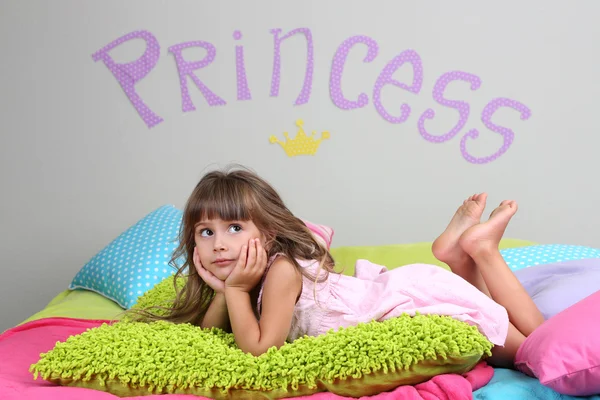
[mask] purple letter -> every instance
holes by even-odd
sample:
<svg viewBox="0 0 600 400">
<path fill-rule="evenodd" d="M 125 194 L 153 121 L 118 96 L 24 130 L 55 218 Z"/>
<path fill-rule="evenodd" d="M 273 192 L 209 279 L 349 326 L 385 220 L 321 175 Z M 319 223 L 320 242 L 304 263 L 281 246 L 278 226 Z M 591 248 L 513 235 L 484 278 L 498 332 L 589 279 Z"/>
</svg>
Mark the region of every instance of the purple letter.
<svg viewBox="0 0 600 400">
<path fill-rule="evenodd" d="M 210 43 L 202 41 L 194 41 L 177 44 L 168 48 L 169 52 L 173 53 L 175 57 L 179 74 L 182 96 L 182 108 L 184 112 L 192 111 L 196 109 L 190 97 L 187 85 L 186 75 L 189 75 L 192 79 L 207 101 L 210 106 L 225 105 L 226 103 L 223 99 L 216 95 L 201 82 L 193 72 L 194 70 L 206 67 L 211 64 L 214 59 L 216 52 L 215 47 Z M 200 61 L 190 62 L 184 60 L 182 53 L 183 50 L 190 47 L 202 47 L 208 52 L 204 59 Z"/>
<path fill-rule="evenodd" d="M 140 97 L 135 90 L 135 84 L 146 76 L 155 66 L 159 57 L 159 45 L 157 40 L 149 31 L 134 31 L 115 40 L 93 54 L 92 57 L 95 62 L 101 59 L 113 74 L 145 123 L 150 128 L 162 122 L 162 118 L 149 109 Z M 116 63 L 108 53 L 109 51 L 125 42 L 137 38 L 142 38 L 146 43 L 146 48 L 144 53 L 138 60 L 127 63 Z"/>
<path fill-rule="evenodd" d="M 410 114 L 410 107 L 406 104 L 402 104 L 400 108 L 402 113 L 397 117 L 391 115 L 386 111 L 381 102 L 381 91 L 385 85 L 390 84 L 416 94 L 418 94 L 421 88 L 423 79 L 423 73 L 422 64 L 419 54 L 412 50 L 406 50 L 391 60 L 381 72 L 375 84 L 373 96 L 373 100 L 378 113 L 389 122 L 394 123 L 401 123 L 407 120 Z M 406 62 L 410 62 L 413 69 L 413 81 L 411 87 L 392 78 L 393 74 Z"/>
<path fill-rule="evenodd" d="M 303 33 L 307 41 L 307 59 L 305 77 L 303 87 L 301 92 L 294 104 L 297 105 L 303 104 L 308 102 L 311 92 L 313 72 L 313 66 L 314 62 L 313 55 L 313 44 L 311 31 L 307 28 L 297 28 L 280 38 L 281 29 L 272 29 L 271 32 L 274 36 L 274 59 L 271 89 L 270 95 L 274 97 L 278 96 L 279 92 L 281 63 L 280 58 L 280 49 L 282 41 L 298 33 Z"/>
<path fill-rule="evenodd" d="M 341 84 L 344 66 L 350 49 L 357 43 L 362 43 L 368 46 L 368 51 L 362 62 L 370 62 L 374 60 L 378 53 L 378 46 L 376 41 L 366 36 L 359 35 L 348 38 L 338 48 L 334 56 L 330 77 L 330 95 L 335 105 L 340 108 L 348 110 L 348 109 L 361 108 L 368 104 L 368 96 L 364 93 L 359 94 L 357 101 L 347 100 L 342 93 Z"/>
<path fill-rule="evenodd" d="M 421 135 L 428 141 L 436 143 L 441 143 L 451 139 L 464 127 L 468 119 L 470 111 L 470 107 L 467 102 L 452 100 L 447 100 L 442 96 L 448 84 L 455 80 L 460 80 L 471 83 L 471 90 L 477 90 L 481 85 L 481 81 L 479 77 L 469 73 L 458 71 L 453 71 L 443 74 L 436 82 L 433 91 L 433 97 L 436 102 L 444 106 L 450 107 L 458 110 L 459 114 L 459 121 L 448 133 L 438 136 L 428 133 L 425 128 L 425 120 L 434 118 L 436 112 L 432 109 L 427 109 L 420 117 L 418 123 L 418 128 Z"/>
<path fill-rule="evenodd" d="M 466 142 L 468 138 L 476 139 L 479 135 L 478 129 L 472 129 L 463 136 L 461 140 L 461 152 L 464 158 L 471 163 L 482 164 L 490 162 L 494 160 L 506 152 L 512 143 L 514 136 L 513 130 L 496 125 L 490 121 L 496 110 L 504 106 L 512 108 L 520 112 L 520 116 L 521 120 L 527 120 L 531 115 L 531 110 L 520 102 L 505 98 L 498 98 L 493 100 L 487 104 L 482 113 L 482 121 L 487 128 L 503 136 L 503 146 L 495 153 L 486 157 L 477 158 L 469 154 L 466 149 Z"/>
<path fill-rule="evenodd" d="M 246 73 L 244 59 L 244 51 L 243 46 L 236 46 L 236 63 L 237 85 L 237 100 L 251 100 L 251 94 L 248 86 Z M 240 40 L 242 36 L 241 32 L 236 30 L 233 36 L 235 40 Z"/>
</svg>

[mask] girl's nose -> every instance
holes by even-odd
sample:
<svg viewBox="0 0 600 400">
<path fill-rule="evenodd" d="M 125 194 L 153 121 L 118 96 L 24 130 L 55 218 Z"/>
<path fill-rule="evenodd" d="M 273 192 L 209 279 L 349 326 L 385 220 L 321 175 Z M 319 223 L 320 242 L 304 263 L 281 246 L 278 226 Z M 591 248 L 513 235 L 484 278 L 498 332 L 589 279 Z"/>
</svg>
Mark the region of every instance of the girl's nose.
<svg viewBox="0 0 600 400">
<path fill-rule="evenodd" d="M 227 249 L 224 243 L 220 239 L 216 239 L 214 243 L 213 251 L 216 252 L 226 251 Z"/>
</svg>

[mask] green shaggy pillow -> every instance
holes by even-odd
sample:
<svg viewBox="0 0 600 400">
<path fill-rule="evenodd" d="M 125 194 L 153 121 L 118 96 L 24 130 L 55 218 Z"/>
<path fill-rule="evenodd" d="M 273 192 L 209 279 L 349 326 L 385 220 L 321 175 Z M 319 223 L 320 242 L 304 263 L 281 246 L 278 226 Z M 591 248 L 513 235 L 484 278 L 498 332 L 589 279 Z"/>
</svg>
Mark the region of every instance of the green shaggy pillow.
<svg viewBox="0 0 600 400">
<path fill-rule="evenodd" d="M 153 314 L 160 315 L 166 315 L 166 308 L 171 307 L 176 296 L 174 285 L 175 281 L 174 276 L 170 276 L 158 283 L 152 288 L 139 297 L 135 305 L 131 307 L 131 311 L 149 309 Z M 134 314 L 126 312 L 121 319 L 124 321 L 131 321 L 135 318 Z M 178 288 L 182 289 L 186 282 L 186 277 L 177 279 L 176 283 Z"/>
<path fill-rule="evenodd" d="M 330 332 L 318 337 L 303 337 L 278 349 L 272 348 L 261 356 L 255 357 L 240 350 L 235 343 L 234 336 L 217 329 L 203 329 L 187 324 L 129 322 L 123 321 L 94 328 L 59 343 L 30 368 L 32 373 L 57 384 L 90 388 L 109 392 L 122 397 L 149 394 L 179 393 L 200 395 L 213 398 L 278 398 L 307 395 L 327 390 L 340 395 L 358 397 L 387 391 L 404 384 L 416 384 L 441 373 L 463 373 L 473 368 L 484 355 L 491 355 L 492 344 L 474 327 L 448 317 L 433 315 L 403 316 L 381 322 L 372 322 Z M 172 277 L 158 285 L 139 300 L 137 308 L 154 304 L 151 299 L 165 301 L 173 292 Z"/>
</svg>

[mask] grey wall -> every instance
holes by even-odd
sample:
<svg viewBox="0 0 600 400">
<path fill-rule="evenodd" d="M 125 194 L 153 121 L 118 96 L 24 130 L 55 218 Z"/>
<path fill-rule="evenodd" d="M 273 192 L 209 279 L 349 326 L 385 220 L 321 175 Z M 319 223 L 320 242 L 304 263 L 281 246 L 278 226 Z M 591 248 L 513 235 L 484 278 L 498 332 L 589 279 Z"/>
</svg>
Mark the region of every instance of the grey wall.
<svg viewBox="0 0 600 400">
<path fill-rule="evenodd" d="M 272 182 L 299 216 L 335 227 L 334 245 L 368 245 L 434 240 L 463 198 L 478 191 L 488 191 L 493 206 L 505 198 L 517 199 L 521 206 L 506 235 L 540 242 L 600 246 L 599 221 L 597 100 L 600 96 L 598 3 L 590 0 L 571 3 L 556 1 L 453 2 L 269 1 L 256 2 L 60 1 L 11 1 L 0 5 L 0 164 L 0 255 L 2 307 L 1 331 L 39 310 L 67 285 L 85 262 L 129 226 L 160 205 L 170 203 L 180 207 L 205 169 L 235 161 L 250 166 Z M 159 64 L 136 88 L 146 103 L 165 120 L 151 130 L 147 128 L 103 62 L 93 62 L 91 54 L 123 34 L 142 28 L 154 33 L 161 45 Z M 218 48 L 214 63 L 197 74 L 208 86 L 229 102 L 225 107 L 209 107 L 191 81 L 188 85 L 197 110 L 183 114 L 177 70 L 168 46 L 192 40 L 209 41 Z M 382 100 L 390 113 L 396 114 L 401 103 L 409 103 L 413 113 L 404 124 L 393 124 L 380 117 L 372 102 L 373 85 L 387 62 L 409 47 L 420 53 L 425 77 L 418 96 L 388 85 Z M 426 126 L 438 135 L 449 130 L 458 120 L 457 111 L 437 104 L 431 94 L 439 75 L 457 69 L 480 76 L 482 87 L 472 92 L 465 82 L 453 82 L 445 96 L 470 103 L 471 113 L 466 127 L 452 140 L 436 144 L 424 140 L 417 131 L 417 118 L 429 107 L 437 112 L 436 118 Z M 494 122 L 514 130 L 515 141 L 504 155 L 485 165 L 469 164 L 460 153 L 460 139 L 468 129 L 479 128 L 481 135 L 466 146 L 478 157 L 494 153 L 502 144 L 502 137 L 484 127 L 480 115 L 487 102 L 497 97 L 516 99 L 531 109 L 532 117 L 523 122 L 516 111 L 505 107 L 494 115 Z M 365 91 L 371 101 L 363 109 L 343 110 L 334 105 L 328 91 L 333 54 L 344 39 L 357 34 L 368 35 L 379 43 L 379 54 L 371 63 L 362 63 L 367 48 L 356 45 L 348 57 L 342 87 L 348 99 Z M 269 96 L 273 59 L 272 27 L 286 32 L 299 27 L 310 27 L 314 41 L 314 78 L 308 104 L 292 106 L 303 82 L 305 42 L 301 36 L 293 37 L 282 46 L 281 90 L 278 98 Z M 295 134 L 294 120 L 304 118 L 307 130 L 330 130 L 332 138 L 323 143 L 316 155 L 290 158 L 267 138 L 271 135 Z M 236 101 L 234 30 L 241 29 L 252 101 Z M 141 42 L 124 44 L 110 54 L 119 62 L 135 60 L 145 48 Z M 413 78 L 407 65 L 393 76 L 404 83 Z M 202 51 L 189 51 L 189 59 L 201 59 Z"/>
</svg>

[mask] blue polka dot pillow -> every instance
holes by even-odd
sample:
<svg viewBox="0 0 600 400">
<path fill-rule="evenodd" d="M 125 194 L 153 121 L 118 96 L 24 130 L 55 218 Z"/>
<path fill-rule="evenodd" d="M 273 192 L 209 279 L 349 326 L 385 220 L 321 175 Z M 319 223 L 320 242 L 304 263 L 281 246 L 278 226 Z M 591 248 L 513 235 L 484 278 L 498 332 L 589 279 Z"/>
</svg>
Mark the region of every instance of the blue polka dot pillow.
<svg viewBox="0 0 600 400">
<path fill-rule="evenodd" d="M 575 245 L 555 244 L 545 244 L 503 249 L 500 251 L 508 266 L 514 271 L 538 265 L 556 263 L 565 261 L 589 259 L 594 258 L 600 258 L 600 249 L 593 248 Z"/>
<path fill-rule="evenodd" d="M 165 205 L 147 215 L 120 235 L 91 259 L 77 274 L 69 286 L 69 289 L 84 289 L 96 292 L 114 301 L 124 308 L 129 309 L 137 302 L 138 297 L 167 277 L 176 272 L 168 263 L 174 250 L 178 244 L 177 238 L 182 218 L 182 212 L 171 205 Z"/>
</svg>

